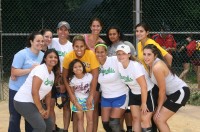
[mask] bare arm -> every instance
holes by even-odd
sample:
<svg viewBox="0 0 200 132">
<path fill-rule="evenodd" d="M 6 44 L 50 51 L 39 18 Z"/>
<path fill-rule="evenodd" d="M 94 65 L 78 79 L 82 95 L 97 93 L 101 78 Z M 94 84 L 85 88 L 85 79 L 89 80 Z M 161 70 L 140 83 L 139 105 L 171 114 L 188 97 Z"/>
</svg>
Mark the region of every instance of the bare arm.
<svg viewBox="0 0 200 132">
<path fill-rule="evenodd" d="M 99 69 L 97 68 L 96 68 L 92 70 L 91 73 L 93 77 L 92 80 L 90 88 L 90 95 L 93 96 L 94 96 L 94 94 L 96 90 L 98 78 L 99 73 Z"/>
<path fill-rule="evenodd" d="M 68 73 L 68 69 L 65 69 L 63 66 L 63 70 L 62 75 L 64 84 L 67 91 L 70 97 L 71 102 L 74 103 L 76 102 L 76 98 L 72 90 L 71 89 L 67 80 Z"/>
<path fill-rule="evenodd" d="M 34 64 L 31 68 L 27 69 L 21 69 L 12 67 L 11 70 L 11 75 L 14 76 L 22 76 L 30 73 L 32 69 L 36 67 L 36 66 L 40 64 Z"/>
<path fill-rule="evenodd" d="M 45 97 L 45 102 L 47 111 L 47 115 L 44 117 L 47 118 L 49 117 L 50 110 L 51 96 L 51 90 Z"/>
<path fill-rule="evenodd" d="M 153 69 L 153 73 L 155 77 L 155 78 L 157 81 L 159 89 L 158 103 L 157 112 L 160 112 L 161 107 L 162 107 L 164 102 L 166 99 L 166 88 L 165 75 L 164 70 L 162 65 L 158 64 L 156 65 L 154 65 Z"/>
<path fill-rule="evenodd" d="M 39 90 L 42 84 L 42 81 L 39 77 L 35 76 L 33 77 L 32 86 L 32 95 L 34 103 L 36 106 L 38 110 L 41 114 L 43 117 L 45 117 L 43 116 L 47 113 L 46 112 L 42 106 L 40 101 Z"/>
<path fill-rule="evenodd" d="M 95 93 L 97 85 L 98 76 L 99 72 L 99 70 L 100 69 L 96 68 L 92 70 L 91 73 L 93 77 L 91 82 L 90 89 L 90 93 L 86 103 L 88 108 L 88 109 L 92 108 L 92 102 L 94 98 Z"/>
<path fill-rule="evenodd" d="M 169 66 L 173 65 L 172 64 L 172 60 L 173 58 L 171 54 L 167 53 L 164 57 L 164 58 Z"/>
<path fill-rule="evenodd" d="M 148 110 L 146 102 L 147 102 L 147 91 L 148 93 L 147 89 L 147 85 L 144 74 L 143 76 L 141 76 L 138 78 L 136 80 L 140 86 L 141 90 L 141 101 L 142 105 L 141 103 L 141 109 L 143 113 L 146 113 Z"/>
</svg>

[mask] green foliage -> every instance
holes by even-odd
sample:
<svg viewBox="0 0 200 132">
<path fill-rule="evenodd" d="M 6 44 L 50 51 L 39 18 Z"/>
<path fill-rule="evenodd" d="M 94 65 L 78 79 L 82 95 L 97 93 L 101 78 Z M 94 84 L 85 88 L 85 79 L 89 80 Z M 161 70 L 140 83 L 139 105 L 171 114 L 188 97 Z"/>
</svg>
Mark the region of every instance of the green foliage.
<svg viewBox="0 0 200 132">
<path fill-rule="evenodd" d="M 200 106 L 200 91 L 199 90 L 197 91 L 191 91 L 190 98 L 188 102 L 188 104 L 199 106 Z"/>
</svg>

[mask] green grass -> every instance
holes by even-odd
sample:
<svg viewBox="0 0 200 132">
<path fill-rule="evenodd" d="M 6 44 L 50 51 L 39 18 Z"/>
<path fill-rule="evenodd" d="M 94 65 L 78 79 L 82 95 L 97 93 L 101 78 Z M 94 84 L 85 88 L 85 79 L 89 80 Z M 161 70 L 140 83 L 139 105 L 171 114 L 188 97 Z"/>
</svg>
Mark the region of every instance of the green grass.
<svg viewBox="0 0 200 132">
<path fill-rule="evenodd" d="M 188 102 L 188 104 L 195 105 L 196 106 L 200 106 L 200 90 L 196 91 L 191 91 L 190 98 Z"/>
</svg>

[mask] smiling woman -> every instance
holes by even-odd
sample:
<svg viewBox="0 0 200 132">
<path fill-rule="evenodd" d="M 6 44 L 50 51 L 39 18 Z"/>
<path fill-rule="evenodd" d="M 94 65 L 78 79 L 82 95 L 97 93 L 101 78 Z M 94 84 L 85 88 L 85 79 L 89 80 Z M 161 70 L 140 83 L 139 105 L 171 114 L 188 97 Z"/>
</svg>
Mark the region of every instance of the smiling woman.
<svg viewBox="0 0 200 132">
<path fill-rule="evenodd" d="M 38 131 L 42 132 L 47 131 L 49 132 L 53 130 L 53 123 L 51 119 L 49 116 L 50 110 L 51 90 L 55 79 L 55 81 L 59 80 L 57 79 L 60 74 L 60 66 L 59 57 L 57 53 L 54 49 L 50 49 L 46 51 L 41 64 L 33 69 L 22 86 L 21 86 L 19 90 L 14 97 L 14 106 L 17 112 L 21 115 L 29 122 L 33 129 L 33 131 Z M 40 100 L 44 99 L 45 97 L 45 105 L 44 107 Z"/>
<path fill-rule="evenodd" d="M 69 63 L 75 59 L 78 59 L 82 61 L 83 62 L 86 69 L 86 72 L 90 72 L 91 73 L 93 77 L 90 86 L 90 91 L 89 96 L 87 99 L 87 105 L 92 104 L 92 102 L 94 98 L 94 94 L 96 90 L 99 67 L 99 64 L 93 51 L 86 49 L 86 45 L 85 40 L 83 36 L 79 35 L 80 36 L 75 36 L 73 40 L 73 45 L 74 51 L 69 52 L 64 58 L 63 65 L 63 78 L 65 86 L 69 94 L 70 98 L 70 99 L 72 102 L 72 103 L 76 102 L 76 98 L 73 94 L 73 92 L 72 92 L 68 82 L 66 78 L 68 76 L 69 70 Z M 76 116 L 74 116 L 73 120 L 73 124 L 76 120 Z"/>
<path fill-rule="evenodd" d="M 44 55 L 45 54 L 41 52 L 43 45 L 43 36 L 38 32 L 32 32 L 28 38 L 28 40 L 27 47 L 21 50 L 15 54 L 13 59 L 11 71 L 11 76 L 9 82 L 9 106 L 10 118 L 8 131 L 11 132 L 21 131 L 20 130 L 20 122 L 21 116 L 15 109 L 13 103 L 13 99 L 16 93 L 25 81 L 29 74 L 32 70 L 35 67 L 40 64 Z M 32 131 L 32 129 L 28 122 L 25 122 L 25 127 L 26 131 Z"/>
</svg>

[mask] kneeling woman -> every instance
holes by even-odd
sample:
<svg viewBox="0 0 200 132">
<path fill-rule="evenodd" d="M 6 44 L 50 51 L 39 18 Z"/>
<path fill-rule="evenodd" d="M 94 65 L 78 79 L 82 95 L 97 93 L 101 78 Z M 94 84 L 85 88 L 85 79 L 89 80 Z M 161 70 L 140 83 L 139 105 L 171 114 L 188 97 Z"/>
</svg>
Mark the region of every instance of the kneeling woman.
<svg viewBox="0 0 200 132">
<path fill-rule="evenodd" d="M 52 132 L 53 127 L 53 123 L 51 119 L 49 118 L 50 106 L 51 95 L 51 91 L 54 81 L 55 78 L 55 82 L 56 81 L 60 74 L 60 66 L 59 57 L 57 53 L 54 49 L 50 49 L 45 52 L 45 54 L 43 60 L 42 59 L 42 64 L 34 68 L 29 75 L 25 82 L 20 88 L 18 92 L 16 94 L 14 98 L 14 106 L 17 112 L 21 114 L 29 123 L 33 128 L 33 132 Z M 46 108 L 42 106 L 41 101 L 44 97 L 45 98 L 45 102 Z"/>
<path fill-rule="evenodd" d="M 100 87 L 102 91 L 101 106 L 101 112 L 103 126 L 106 131 L 107 132 L 112 132 L 110 131 L 116 132 L 120 132 L 120 119 L 125 111 L 127 107 L 128 103 L 128 89 L 126 85 L 120 80 L 120 78 L 117 65 L 118 61 L 116 56 L 111 57 L 107 57 L 107 46 L 104 44 L 97 44 L 95 47 L 95 53 L 100 64 L 101 64 L 99 72 L 98 82 L 100 83 Z"/>
<path fill-rule="evenodd" d="M 190 91 L 186 83 L 179 78 L 173 73 L 168 65 L 164 62 L 160 52 L 156 46 L 152 44 L 148 44 L 150 45 L 145 46 L 143 51 L 144 59 L 145 63 L 148 65 L 149 69 L 150 78 L 154 83 L 158 85 L 159 89 L 158 105 L 154 116 L 154 120 L 160 132 L 161 131 L 170 132 L 170 129 L 167 123 L 167 120 L 178 111 L 179 108 L 185 105 L 188 100 L 190 95 Z"/>
<path fill-rule="evenodd" d="M 152 113 L 154 110 L 154 102 L 153 98 L 152 89 L 155 87 L 153 83 L 149 80 L 148 75 L 148 74 L 144 68 L 143 65 L 136 61 L 134 61 L 131 57 L 131 51 L 129 46 L 125 45 L 119 45 L 116 50 L 117 57 L 119 61 L 118 66 L 121 80 L 126 84 L 128 85 L 131 90 L 129 93 L 129 103 L 131 110 L 133 120 L 132 124 L 133 128 L 132 130 L 137 132 L 144 131 L 151 131 L 151 121 Z"/>
</svg>

